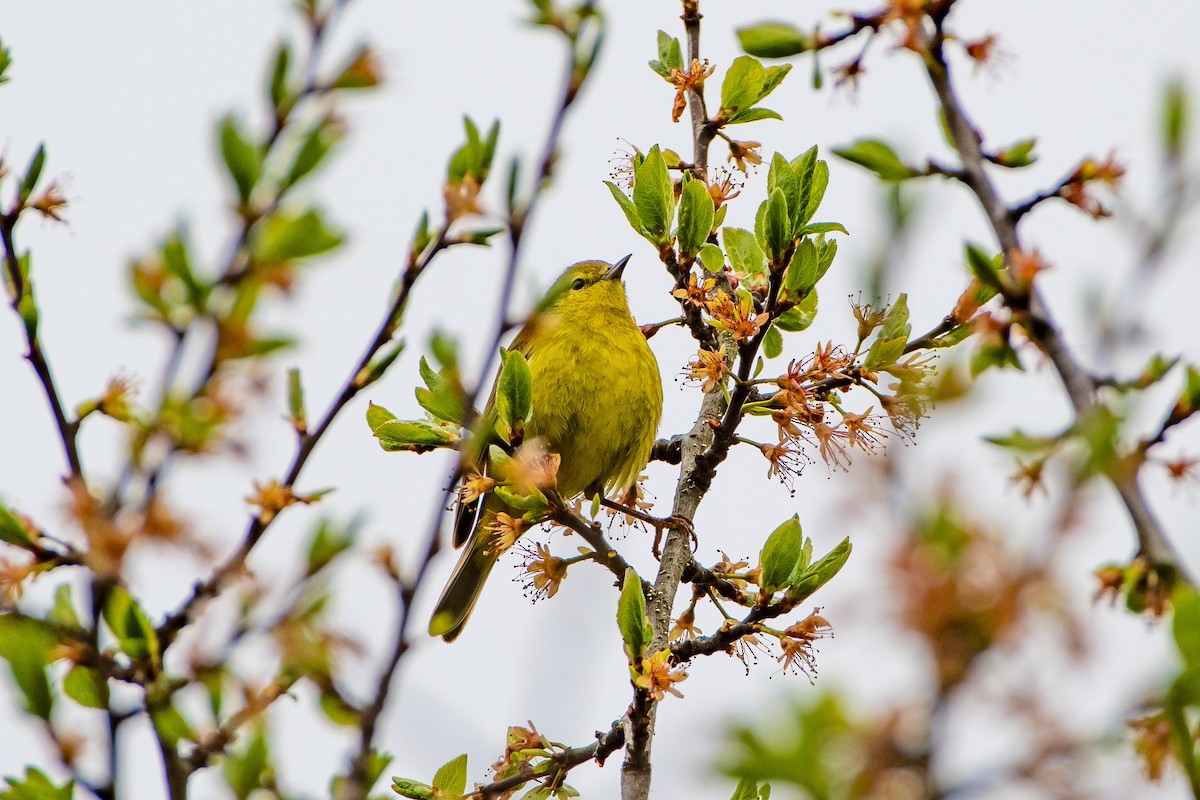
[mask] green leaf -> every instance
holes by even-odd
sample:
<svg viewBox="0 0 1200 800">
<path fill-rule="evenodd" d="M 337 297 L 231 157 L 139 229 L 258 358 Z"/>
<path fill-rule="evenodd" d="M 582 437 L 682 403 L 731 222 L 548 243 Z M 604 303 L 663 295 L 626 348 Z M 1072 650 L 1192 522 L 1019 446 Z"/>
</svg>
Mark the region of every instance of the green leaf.
<svg viewBox="0 0 1200 800">
<path fill-rule="evenodd" d="M 1036 162 L 1037 157 L 1033 152 L 1036 142 L 1035 137 L 1015 143 L 994 156 L 994 162 L 1001 166 L 1009 168 L 1020 168 L 1029 166 Z"/>
<path fill-rule="evenodd" d="M 496 401 L 498 416 L 498 429 L 506 440 L 513 441 L 515 432 L 524 430 L 524 424 L 531 414 L 532 390 L 530 369 L 523 353 L 515 350 L 501 350 L 502 365 L 497 384 Z"/>
<path fill-rule="evenodd" d="M 393 777 L 392 787 L 395 792 L 403 797 L 413 800 L 434 800 L 434 790 L 429 786 L 421 782 L 405 778 Z"/>
<path fill-rule="evenodd" d="M 310 174 L 321 164 L 340 138 L 329 120 L 323 118 L 311 128 L 305 136 L 282 183 L 282 188 L 291 188 Z"/>
<path fill-rule="evenodd" d="M 764 595 L 769 595 L 785 587 L 796 566 L 802 550 L 803 538 L 801 526 L 797 515 L 793 515 L 773 531 L 765 542 L 761 557 L 761 572 L 760 585 Z"/>
<path fill-rule="evenodd" d="M 223 771 L 226 781 L 238 800 L 247 800 L 254 791 L 263 785 L 263 780 L 270 765 L 270 754 L 264 732 L 261 727 L 256 730 L 247 743 L 245 749 L 240 752 L 227 752 L 223 765 Z"/>
<path fill-rule="evenodd" d="M 35 189 L 44 167 L 46 156 L 44 144 L 40 144 L 28 166 L 20 183 L 18 193 L 18 206 L 23 207 Z"/>
<path fill-rule="evenodd" d="M 373 435 L 377 438 L 382 449 L 388 452 L 408 451 L 421 453 L 453 444 L 458 440 L 458 434 L 454 428 L 437 424 L 423 420 L 390 420 L 372 428 Z"/>
<path fill-rule="evenodd" d="M 765 257 L 753 233 L 745 229 L 726 227 L 722 229 L 722 240 L 731 265 L 735 271 L 748 276 L 763 273 Z"/>
<path fill-rule="evenodd" d="M 288 73 L 291 55 L 290 45 L 286 42 L 280 42 L 276 49 L 272 68 L 268 83 L 268 96 L 272 107 L 278 112 L 282 112 L 287 101 L 289 94 L 287 89 Z"/>
<path fill-rule="evenodd" d="M 342 244 L 343 237 L 328 227 L 322 213 L 314 208 L 297 215 L 280 211 L 264 221 L 254 248 L 254 258 L 266 264 L 277 264 L 318 255 L 333 250 Z"/>
<path fill-rule="evenodd" d="M 815 319 L 817 312 L 818 299 L 817 292 L 814 288 L 799 303 L 782 314 L 773 322 L 774 326 L 786 332 L 798 332 L 807 329 Z"/>
<path fill-rule="evenodd" d="M 791 242 L 787 203 L 784 192 L 781 188 L 777 187 L 770 193 L 763 221 L 763 226 L 767 255 L 773 271 L 778 267 L 782 267 L 786 251 Z"/>
<path fill-rule="evenodd" d="M 648 235 L 640 220 L 637 209 L 632 201 L 617 185 L 610 181 L 605 181 L 605 185 L 609 188 L 610 192 L 624 213 L 631 227 L 640 235 L 653 241 L 652 237 Z"/>
<path fill-rule="evenodd" d="M 244 203 L 248 202 L 255 187 L 262 174 L 263 163 L 263 155 L 259 147 L 250 141 L 241 129 L 239 123 L 233 115 L 227 115 L 221 121 L 219 131 L 219 143 L 222 156 L 228 172 L 235 185 L 239 199 Z"/>
<path fill-rule="evenodd" d="M 715 211 L 713 200 L 703 181 L 694 179 L 685 182 L 682 187 L 678 215 L 678 226 L 677 235 L 681 256 L 685 259 L 692 259 L 705 243 L 712 228 Z"/>
<path fill-rule="evenodd" d="M 293 367 L 288 370 L 288 405 L 290 417 L 295 425 L 304 426 L 306 419 L 306 413 L 303 388 L 299 368 Z"/>
<path fill-rule="evenodd" d="M 96 670 L 76 664 L 67 674 L 64 679 L 63 688 L 66 695 L 86 707 L 107 709 L 109 704 L 109 690 L 106 679 Z"/>
<path fill-rule="evenodd" d="M 25 700 L 26 711 L 48 721 L 52 710 L 54 699 L 46 671 L 52 649 L 58 644 L 58 638 L 47 623 L 32 618 L 7 615 L 0 615 L 0 658 L 8 661 L 14 678 Z"/>
<path fill-rule="evenodd" d="M 767 22 L 754 26 L 738 29 L 737 35 L 740 46 L 747 54 L 763 58 L 785 58 L 803 53 L 812 47 L 810 38 L 796 27 L 784 22 Z"/>
<path fill-rule="evenodd" d="M 306 562 L 306 578 L 317 574 L 351 546 L 358 526 L 353 523 L 345 527 L 335 527 L 331 521 L 323 518 L 316 527 L 308 546 Z"/>
<path fill-rule="evenodd" d="M 29 547 L 34 543 L 22 524 L 4 505 L 0 503 L 0 541 L 20 547 Z"/>
<path fill-rule="evenodd" d="M 322 692 L 319 702 L 320 709 L 328 719 L 336 725 L 347 726 L 353 726 L 359 724 L 361 720 L 360 713 L 334 692 Z"/>
<path fill-rule="evenodd" d="M 77 629 L 81 628 L 80 620 L 76 612 L 72 596 L 72 586 L 68 583 L 62 583 L 55 588 L 54 603 L 48 616 L 49 621 L 58 626 L 69 629 Z"/>
<path fill-rule="evenodd" d="M 719 272 L 724 268 L 725 262 L 725 258 L 723 253 L 717 245 L 710 243 L 706 243 L 699 248 L 698 256 L 706 271 L 713 273 Z"/>
<path fill-rule="evenodd" d="M 836 232 L 849 236 L 848 232 L 841 223 L 831 222 L 817 222 L 803 225 L 797 232 L 797 236 L 804 236 L 819 235 Z"/>
<path fill-rule="evenodd" d="M 772 66 L 766 68 L 763 82 L 761 92 L 754 102 L 761 100 L 773 92 L 782 82 L 791 69 L 791 64 L 784 65 Z"/>
<path fill-rule="evenodd" d="M 373 430 L 380 425 L 397 419 L 395 415 L 382 406 L 370 402 L 365 416 L 369 426 Z"/>
<path fill-rule="evenodd" d="M 767 119 L 782 120 L 783 118 L 779 113 L 773 110 L 761 107 L 751 107 L 737 112 L 729 119 L 727 120 L 726 124 L 742 124 Z"/>
<path fill-rule="evenodd" d="M 159 658 L 159 642 L 156 630 L 137 601 L 122 586 L 116 586 L 110 591 L 108 601 L 103 610 L 103 617 L 113 635 L 118 639 L 120 650 L 136 661 L 149 661 L 156 664 Z"/>
<path fill-rule="evenodd" d="M 428 388 L 416 387 L 415 394 L 420 405 L 435 419 L 458 423 L 462 422 L 467 400 L 456 378 L 452 379 L 444 373 L 434 372 L 424 357 L 421 357 L 419 367 L 420 373 Z"/>
<path fill-rule="evenodd" d="M 1160 129 L 1163 149 L 1170 159 L 1178 159 L 1182 152 L 1187 141 L 1190 118 L 1189 100 L 1185 85 L 1181 79 L 1177 78 L 1169 82 L 1163 91 Z M 1 74 L 4 67 L 0 67 Z"/>
<path fill-rule="evenodd" d="M 1002 255 L 990 256 L 981 248 L 967 241 L 964 245 L 965 259 L 972 274 L 984 285 L 996 291 L 1003 291 L 1004 283 L 1001 272 L 1002 266 Z"/>
<path fill-rule="evenodd" d="M 0 40 L 0 85 L 5 83 L 10 79 L 5 73 L 12 63 L 10 49 L 4 46 Z"/>
<path fill-rule="evenodd" d="M 383 354 L 373 359 L 356 377 L 356 384 L 361 389 L 380 379 L 386 371 L 405 350 L 405 341 L 399 340 L 387 347 Z"/>
<path fill-rule="evenodd" d="M 784 286 L 789 296 L 804 296 L 815 286 L 817 279 L 818 259 L 817 248 L 811 239 L 804 238 L 799 243 L 787 268 L 784 280 Z"/>
<path fill-rule="evenodd" d="M 435 791 L 448 795 L 454 796 L 463 795 L 466 789 L 467 775 L 467 755 L 463 754 L 439 767 L 434 777 L 432 785 Z"/>
<path fill-rule="evenodd" d="M 1172 624 L 1174 638 L 1185 664 L 1191 667 L 1200 667 L 1200 596 L 1194 588 L 1181 584 L 1174 594 L 1173 599 L 1174 613 Z"/>
<path fill-rule="evenodd" d="M 777 188 L 782 190 L 789 215 L 800 203 L 801 186 L 800 177 L 792 168 L 788 161 L 777 151 L 771 158 L 768 174 L 767 192 L 768 196 Z"/>
<path fill-rule="evenodd" d="M 749 56 L 739 56 L 731 64 L 726 73 L 721 90 L 721 107 L 727 112 L 726 116 L 731 118 L 739 109 L 751 107 L 762 95 L 763 83 L 766 77 L 766 70 L 760 62 Z"/>
<path fill-rule="evenodd" d="M 670 73 L 672 69 L 683 70 L 683 60 L 680 42 L 660 29 L 657 33 L 657 45 L 658 59 L 649 62 L 651 69 L 665 79 L 670 81 Z"/>
<path fill-rule="evenodd" d="M 632 568 L 628 568 L 625 574 L 617 611 L 617 622 L 631 662 L 644 656 L 646 648 L 654 635 L 646 611 L 646 602 L 640 579 Z"/>
<path fill-rule="evenodd" d="M 852 548 L 849 538 L 845 538 L 834 548 L 822 558 L 810 566 L 793 584 L 788 593 L 789 598 L 798 602 L 805 600 L 827 583 L 839 572 L 846 562 L 851 552 Z"/>
<path fill-rule="evenodd" d="M 674 214 L 674 192 L 665 161 L 662 156 L 659 146 L 655 145 L 650 150 L 643 162 L 636 172 L 633 193 L 633 201 L 638 217 L 650 240 L 660 246 L 664 246 L 670 242 L 670 229 Z"/>
<path fill-rule="evenodd" d="M 902 293 L 889 309 L 879 330 L 876 340 L 872 345 L 863 364 L 865 370 L 878 370 L 895 363 L 903 354 L 912 327 L 908 322 L 908 311 L 906 303 L 906 294 Z"/>
<path fill-rule="evenodd" d="M 45 773 L 32 766 L 27 766 L 24 780 L 11 776 L 4 776 L 5 787 L 0 787 L 0 800 L 71 800 L 75 797 L 74 781 L 69 781 L 61 786 L 56 786 Z M 5 52 L 0 49 L 0 56 Z"/>
<path fill-rule="evenodd" d="M 815 160 L 815 147 L 813 147 L 814 163 L 812 168 L 811 177 L 805 176 L 803 182 L 802 206 L 793 217 L 798 229 L 795 235 L 822 232 L 807 224 L 815 214 L 824 198 L 827 189 L 829 177 L 828 166 L 824 160 Z M 836 225 L 836 223 L 819 223 L 816 225 Z M 838 225 L 836 229 L 846 233 L 845 229 Z"/>
<path fill-rule="evenodd" d="M 1056 446 L 1060 441 L 1055 437 L 1035 437 L 1018 430 L 1006 435 L 985 436 L 984 440 L 994 445 L 1028 453 L 1040 453 Z"/>
<path fill-rule="evenodd" d="M 903 163 L 888 144 L 878 140 L 867 139 L 857 141 L 847 147 L 833 149 L 834 154 L 873 172 L 881 179 L 887 181 L 898 181 L 913 177 L 918 173 Z"/>
<path fill-rule="evenodd" d="M 783 342 L 782 335 L 776 326 L 772 325 L 767 328 L 762 341 L 762 349 L 763 353 L 767 359 L 773 359 L 782 354 L 783 348 Z"/>
</svg>

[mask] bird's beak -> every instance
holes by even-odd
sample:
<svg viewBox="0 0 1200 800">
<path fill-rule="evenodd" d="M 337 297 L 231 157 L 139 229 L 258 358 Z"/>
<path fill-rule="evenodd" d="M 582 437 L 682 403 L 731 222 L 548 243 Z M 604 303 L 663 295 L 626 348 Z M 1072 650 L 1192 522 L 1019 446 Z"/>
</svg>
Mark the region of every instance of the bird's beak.
<svg viewBox="0 0 1200 800">
<path fill-rule="evenodd" d="M 601 280 L 620 280 L 625 267 L 633 254 L 629 254 L 619 260 L 602 276 Z"/>
</svg>

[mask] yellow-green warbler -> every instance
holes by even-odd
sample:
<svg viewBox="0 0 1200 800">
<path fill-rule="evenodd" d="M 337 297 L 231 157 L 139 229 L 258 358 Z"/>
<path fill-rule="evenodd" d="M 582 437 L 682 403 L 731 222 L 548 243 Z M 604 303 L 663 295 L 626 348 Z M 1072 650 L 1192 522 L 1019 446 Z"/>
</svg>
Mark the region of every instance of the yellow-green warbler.
<svg viewBox="0 0 1200 800">
<path fill-rule="evenodd" d="M 656 359 L 630 313 L 621 277 L 629 256 L 612 265 L 602 261 L 584 261 L 568 267 L 551 288 L 541 306 L 513 341 L 511 349 L 522 353 L 528 361 L 532 394 L 532 411 L 525 430 L 525 441 L 539 440 L 549 452 L 559 455 L 556 490 L 563 499 L 629 490 L 649 459 L 662 411 L 662 386 Z M 468 544 L 437 604 L 429 626 L 430 634 L 452 642 L 461 632 L 500 553 L 511 541 L 499 541 L 496 522 L 498 513 L 522 516 L 489 493 L 471 502 L 460 502 L 455 518 L 454 545 Z M 482 418 L 483 441 L 468 445 L 467 468 L 487 475 L 487 438 L 494 437 L 495 389 Z"/>
</svg>

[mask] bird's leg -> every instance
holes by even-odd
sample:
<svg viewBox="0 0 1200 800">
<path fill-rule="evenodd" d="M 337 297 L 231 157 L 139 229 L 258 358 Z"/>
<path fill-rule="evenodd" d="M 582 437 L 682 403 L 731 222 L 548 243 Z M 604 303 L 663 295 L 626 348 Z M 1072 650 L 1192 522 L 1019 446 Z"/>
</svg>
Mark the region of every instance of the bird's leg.
<svg viewBox="0 0 1200 800">
<path fill-rule="evenodd" d="M 660 547 L 663 531 L 670 529 L 684 530 L 690 535 L 694 552 L 698 545 L 698 540 L 694 531 L 694 523 L 689 519 L 679 515 L 672 515 L 665 518 L 655 517 L 633 506 L 601 497 L 601 506 L 623 514 L 651 525 L 655 530 L 652 551 L 656 559 L 661 559 L 661 551 Z M 630 499 L 627 495 L 623 500 Z"/>
</svg>

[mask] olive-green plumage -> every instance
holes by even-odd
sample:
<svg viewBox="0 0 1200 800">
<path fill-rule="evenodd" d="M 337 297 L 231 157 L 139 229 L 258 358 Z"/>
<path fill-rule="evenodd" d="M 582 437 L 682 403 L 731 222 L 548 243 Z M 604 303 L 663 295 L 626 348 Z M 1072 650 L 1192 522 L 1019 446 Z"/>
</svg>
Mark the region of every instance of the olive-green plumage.
<svg viewBox="0 0 1200 800">
<path fill-rule="evenodd" d="M 662 387 L 656 359 L 630 314 L 621 275 L 628 256 L 613 266 L 601 261 L 585 261 L 572 265 L 559 277 L 536 312 L 514 340 L 510 349 L 522 352 L 529 364 L 532 390 L 532 413 L 525 430 L 525 439 L 540 438 L 549 451 L 560 455 L 556 489 L 563 498 L 620 492 L 632 487 L 649 458 L 662 410 Z M 500 511 L 521 516 L 493 496 L 488 494 L 475 503 L 461 504 L 456 512 L 454 542 L 457 547 L 470 539 L 434 611 L 429 628 L 431 634 L 452 642 L 461 632 L 498 557 L 488 525 Z M 487 437 L 494 437 L 494 391 L 482 418 L 485 435 L 472 446 L 477 470 L 486 474 Z"/>
</svg>

